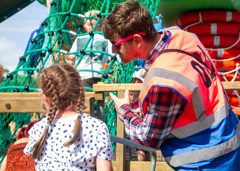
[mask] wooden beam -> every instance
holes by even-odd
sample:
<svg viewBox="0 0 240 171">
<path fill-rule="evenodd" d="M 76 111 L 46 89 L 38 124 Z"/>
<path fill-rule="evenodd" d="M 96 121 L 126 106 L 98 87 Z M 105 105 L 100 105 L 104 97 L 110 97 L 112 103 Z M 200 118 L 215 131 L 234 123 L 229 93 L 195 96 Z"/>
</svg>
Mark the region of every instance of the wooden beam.
<svg viewBox="0 0 240 171">
<path fill-rule="evenodd" d="M 96 101 L 100 100 L 104 100 L 104 98 L 103 93 L 89 92 L 85 92 L 85 96 L 88 97 L 93 97 Z"/>
<path fill-rule="evenodd" d="M 3 113 L 21 113 L 42 112 L 46 112 L 46 111 L 42 109 L 42 93 L 40 92 L 35 92 L 23 93 L 19 92 L 21 93 L 0 93 L 0 112 Z M 95 84 L 94 83 L 93 88 L 95 92 L 85 92 L 86 99 L 86 103 L 87 109 L 83 112 L 90 113 L 90 101 L 94 101 L 87 98 L 92 97 L 96 100 L 100 101 L 104 100 L 103 93 L 98 93 L 96 92 L 115 91 L 124 91 L 127 89 L 133 91 L 137 91 L 141 89 L 142 85 L 141 83 L 137 83 L 139 84 L 134 84 L 134 86 L 131 84 Z M 222 82 L 225 89 L 228 90 L 240 90 L 240 81 L 235 81 L 237 82 Z"/>
<path fill-rule="evenodd" d="M 143 83 L 134 83 L 134 87 L 133 84 L 126 84 L 93 84 L 93 90 L 96 92 L 103 92 L 112 91 L 125 90 L 127 89 L 131 91 L 136 91 L 141 90 L 142 84 Z M 240 81 L 237 81 L 233 82 L 222 82 L 223 86 L 225 90 L 240 90 Z"/>
<path fill-rule="evenodd" d="M 0 112 L 3 113 L 25 113 L 40 112 L 38 113 L 46 112 L 42 107 L 43 102 L 42 99 L 42 94 L 37 92 L 38 93 L 0 93 Z"/>
<path fill-rule="evenodd" d="M 125 83 L 127 84 L 93 84 L 93 91 L 96 92 L 101 92 L 116 91 L 123 90 L 125 91 L 127 89 L 131 91 L 137 91 L 141 90 L 142 84 L 143 83 L 134 83 L 134 87 L 133 84 L 127 83 L 129 84 Z"/>
<path fill-rule="evenodd" d="M 15 92 L 17 93 L 0 93 L 0 113 L 34 113 L 32 112 L 42 113 L 46 112 L 42 107 L 43 101 L 42 96 L 42 92 L 37 92 L 19 93 Z M 92 115 L 90 116 L 94 116 L 94 102 L 96 99 L 99 100 L 103 100 L 103 94 L 101 93 L 89 92 L 85 92 L 85 104 L 87 108 L 82 112 Z"/>
<path fill-rule="evenodd" d="M 225 90 L 240 90 L 240 81 L 236 81 L 232 82 L 222 82 L 223 86 Z"/>
<path fill-rule="evenodd" d="M 146 171 L 150 170 L 151 162 L 152 161 L 126 161 L 125 171 Z M 175 171 L 165 162 L 161 162 L 157 161 L 156 163 L 156 167 L 155 170 L 158 171 Z M 117 161 L 112 161 L 113 169 L 113 170 L 117 170 Z"/>
</svg>

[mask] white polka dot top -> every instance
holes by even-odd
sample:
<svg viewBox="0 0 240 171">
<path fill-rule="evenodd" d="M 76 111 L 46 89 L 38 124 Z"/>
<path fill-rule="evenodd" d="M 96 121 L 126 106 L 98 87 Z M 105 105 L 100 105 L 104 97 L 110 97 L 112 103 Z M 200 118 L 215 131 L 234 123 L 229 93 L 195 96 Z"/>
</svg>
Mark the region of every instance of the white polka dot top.
<svg viewBox="0 0 240 171">
<path fill-rule="evenodd" d="M 47 171 L 52 170 L 64 170 L 70 171 L 81 170 L 85 171 L 94 170 L 96 164 L 95 161 L 95 156 L 107 160 L 113 160 L 113 155 L 112 148 L 109 134 L 108 129 L 105 123 L 86 114 L 81 114 L 82 131 L 79 139 L 75 143 L 68 147 L 64 147 L 63 144 L 69 140 L 72 137 L 74 124 L 77 117 L 77 115 L 72 116 L 67 118 L 59 119 L 54 119 L 50 127 L 49 128 L 49 132 L 39 160 L 35 160 L 36 164 L 35 170 Z M 35 143 L 39 140 L 45 127 L 47 122 L 46 117 L 33 126 L 29 131 L 29 141 L 24 150 L 24 153 L 28 155 L 32 155 L 33 151 L 33 147 Z"/>
</svg>

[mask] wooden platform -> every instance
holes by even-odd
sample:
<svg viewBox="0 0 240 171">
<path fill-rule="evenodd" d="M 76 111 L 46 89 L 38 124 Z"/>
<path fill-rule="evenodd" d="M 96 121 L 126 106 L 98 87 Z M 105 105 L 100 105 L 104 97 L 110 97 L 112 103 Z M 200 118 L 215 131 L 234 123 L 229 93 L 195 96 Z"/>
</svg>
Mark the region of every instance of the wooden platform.
<svg viewBox="0 0 240 171">
<path fill-rule="evenodd" d="M 43 112 L 47 112 L 42 109 L 42 92 L 38 92 L 34 93 L 0 93 L 0 113 L 22 113 Z M 141 89 L 142 84 L 134 84 L 134 86 L 131 84 L 94 84 L 93 87 L 94 92 L 85 92 L 86 100 L 86 108 L 85 112 L 93 116 L 95 115 L 94 110 L 94 102 L 98 100 L 98 105 L 97 114 L 100 119 L 103 119 L 104 115 L 104 101 L 103 92 L 117 92 L 119 98 L 124 98 L 124 93 L 126 89 L 133 91 L 137 91 Z M 141 161 L 125 161 L 125 148 L 123 144 L 117 144 L 116 149 L 116 159 L 113 163 L 114 170 L 119 171 L 128 171 L 132 170 L 143 171 L 150 169 L 151 162 L 149 161 L 139 162 Z M 223 85 L 226 90 L 240 90 L 240 82 L 223 82 Z M 172 169 L 164 162 L 157 161 L 155 170 L 160 171 L 172 171 Z M 123 138 L 124 138 L 124 126 L 122 122 L 117 118 L 117 136 Z"/>
</svg>

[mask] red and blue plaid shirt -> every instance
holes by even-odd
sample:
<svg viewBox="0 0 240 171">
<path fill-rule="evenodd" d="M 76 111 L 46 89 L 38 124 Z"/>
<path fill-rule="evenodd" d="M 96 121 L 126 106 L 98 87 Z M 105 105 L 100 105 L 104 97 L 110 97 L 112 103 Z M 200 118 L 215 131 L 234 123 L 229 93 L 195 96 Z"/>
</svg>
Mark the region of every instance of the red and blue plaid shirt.
<svg viewBox="0 0 240 171">
<path fill-rule="evenodd" d="M 150 146 L 154 148 L 159 148 L 162 143 L 169 134 L 172 128 L 174 122 L 178 116 L 182 113 L 185 108 L 187 104 L 186 102 L 178 93 L 171 89 L 166 87 L 161 87 L 156 86 L 152 87 L 145 100 L 148 104 L 145 116 L 142 118 L 136 114 L 129 104 L 125 104 L 120 107 L 118 111 L 119 117 L 124 123 L 126 132 L 131 139 L 141 144 L 146 146 Z M 162 50 L 164 43 L 162 39 L 156 44 L 156 45 L 150 54 L 146 61 L 145 68 L 148 71 L 149 68 L 154 61 L 153 60 Z"/>
</svg>

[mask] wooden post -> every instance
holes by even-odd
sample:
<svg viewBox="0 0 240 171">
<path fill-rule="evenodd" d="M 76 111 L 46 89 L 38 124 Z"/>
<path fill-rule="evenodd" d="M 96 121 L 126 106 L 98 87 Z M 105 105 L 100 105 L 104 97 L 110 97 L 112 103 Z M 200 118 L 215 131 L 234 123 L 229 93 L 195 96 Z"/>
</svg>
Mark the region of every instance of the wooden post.
<svg viewBox="0 0 240 171">
<path fill-rule="evenodd" d="M 86 97 L 85 102 L 85 104 L 87 108 L 85 111 L 85 113 L 89 114 L 90 116 L 95 117 L 94 104 L 95 100 L 94 97 Z"/>
<path fill-rule="evenodd" d="M 103 121 L 104 121 L 104 107 L 105 103 L 104 98 L 104 92 L 102 92 L 102 95 L 103 99 L 102 100 L 98 100 L 97 111 L 97 118 Z"/>
<path fill-rule="evenodd" d="M 116 169 L 118 171 L 125 171 L 125 164 L 126 166 L 125 159 L 125 148 L 123 144 L 117 143 L 116 146 L 116 160 L 117 164 Z M 124 138 L 124 125 L 122 121 L 120 120 L 118 116 L 117 117 L 117 136 L 121 138 Z M 118 93 L 118 98 L 123 98 L 124 96 L 124 92 L 126 91 L 122 90 L 119 90 Z"/>
</svg>

